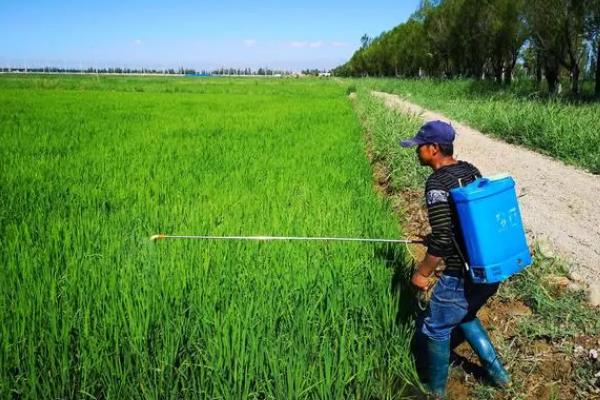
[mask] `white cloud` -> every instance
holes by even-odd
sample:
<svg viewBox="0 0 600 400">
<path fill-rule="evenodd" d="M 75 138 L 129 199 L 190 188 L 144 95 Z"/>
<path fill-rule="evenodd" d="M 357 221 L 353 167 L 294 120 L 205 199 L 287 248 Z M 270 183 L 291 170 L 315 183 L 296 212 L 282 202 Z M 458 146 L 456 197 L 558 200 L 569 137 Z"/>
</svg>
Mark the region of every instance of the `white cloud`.
<svg viewBox="0 0 600 400">
<path fill-rule="evenodd" d="M 142 40 L 140 39 L 136 39 L 131 43 L 135 46 L 141 46 L 142 44 Z"/>
<path fill-rule="evenodd" d="M 303 48 L 307 46 L 308 44 L 308 42 L 304 41 L 294 41 L 289 43 L 289 46 L 295 48 Z"/>
<path fill-rule="evenodd" d="M 312 42 L 306 41 L 293 41 L 288 43 L 288 46 L 294 48 L 318 48 L 323 47 L 324 43 L 323 41 L 316 41 Z"/>
<path fill-rule="evenodd" d="M 244 41 L 243 39 L 243 44 L 247 47 L 254 47 L 256 44 L 256 40 L 254 39 L 245 39 Z"/>
</svg>

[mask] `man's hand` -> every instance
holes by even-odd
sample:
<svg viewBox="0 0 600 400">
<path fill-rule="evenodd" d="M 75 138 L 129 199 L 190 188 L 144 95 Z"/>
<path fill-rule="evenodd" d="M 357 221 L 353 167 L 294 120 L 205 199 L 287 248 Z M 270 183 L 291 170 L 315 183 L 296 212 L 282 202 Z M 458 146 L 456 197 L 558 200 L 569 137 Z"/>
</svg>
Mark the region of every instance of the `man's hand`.
<svg viewBox="0 0 600 400">
<path fill-rule="evenodd" d="M 429 243 L 429 238 L 430 234 L 426 234 L 424 235 L 420 234 L 416 234 L 417 238 L 423 242 L 422 244 L 426 247 L 428 247 Z"/>
<path fill-rule="evenodd" d="M 429 290 L 430 278 L 423 275 L 418 271 L 416 271 L 413 275 L 411 281 L 412 284 L 420 290 L 425 291 Z"/>
<path fill-rule="evenodd" d="M 424 291 L 428 290 L 430 282 L 430 276 L 435 272 L 435 268 L 441 259 L 442 258 L 427 254 L 421 263 L 419 263 L 418 267 L 411 280 L 411 283 L 419 289 Z"/>
</svg>

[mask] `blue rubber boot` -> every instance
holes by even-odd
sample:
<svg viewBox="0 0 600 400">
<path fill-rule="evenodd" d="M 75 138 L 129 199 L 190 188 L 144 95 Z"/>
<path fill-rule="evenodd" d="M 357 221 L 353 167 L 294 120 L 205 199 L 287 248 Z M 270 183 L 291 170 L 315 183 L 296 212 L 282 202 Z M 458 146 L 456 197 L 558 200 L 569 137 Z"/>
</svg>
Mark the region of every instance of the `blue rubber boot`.
<svg viewBox="0 0 600 400">
<path fill-rule="evenodd" d="M 503 366 L 485 329 L 482 325 L 478 318 L 473 320 L 459 325 L 466 339 L 480 359 L 483 366 L 487 372 L 488 376 L 497 386 L 506 387 L 510 386 L 510 376 Z"/>
<path fill-rule="evenodd" d="M 429 392 L 437 399 L 441 399 L 445 398 L 446 385 L 449 371 L 450 344 L 450 340 L 441 341 L 437 341 L 427 338 L 425 342 L 427 365 L 427 381 L 425 385 Z"/>
</svg>

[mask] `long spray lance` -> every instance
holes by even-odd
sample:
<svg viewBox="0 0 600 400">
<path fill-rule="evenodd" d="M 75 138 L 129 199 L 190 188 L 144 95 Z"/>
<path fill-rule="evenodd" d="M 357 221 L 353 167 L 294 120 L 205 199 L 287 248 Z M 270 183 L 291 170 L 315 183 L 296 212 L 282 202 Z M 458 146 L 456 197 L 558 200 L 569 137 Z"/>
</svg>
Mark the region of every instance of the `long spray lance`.
<svg viewBox="0 0 600 400">
<path fill-rule="evenodd" d="M 338 237 L 303 237 L 281 236 L 211 236 L 189 235 L 176 235 L 159 234 L 149 237 L 153 241 L 167 239 L 192 240 L 231 240 L 264 241 L 328 241 L 351 242 L 368 242 L 389 243 L 412 244 L 423 244 L 424 240 L 410 239 L 392 239 L 370 238 Z"/>
<path fill-rule="evenodd" d="M 393 243 L 398 244 L 424 244 L 424 240 L 412 239 L 393 239 L 371 238 L 339 237 L 302 237 L 280 236 L 212 236 L 190 235 L 178 235 L 156 234 L 149 238 L 153 241 L 169 239 L 178 240 L 213 240 L 246 241 L 326 241 L 349 242 Z M 417 303 L 420 309 L 424 310 L 428 301 L 426 292 L 418 292 L 417 297 Z"/>
</svg>

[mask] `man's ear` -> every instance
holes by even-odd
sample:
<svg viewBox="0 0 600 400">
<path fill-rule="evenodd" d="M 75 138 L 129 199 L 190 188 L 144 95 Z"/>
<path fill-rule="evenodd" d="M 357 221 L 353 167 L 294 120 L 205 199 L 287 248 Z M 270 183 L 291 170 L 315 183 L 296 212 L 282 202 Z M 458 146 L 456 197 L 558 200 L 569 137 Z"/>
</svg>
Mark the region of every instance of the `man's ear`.
<svg viewBox="0 0 600 400">
<path fill-rule="evenodd" d="M 431 152 L 432 156 L 435 156 L 440 153 L 440 149 L 439 144 L 433 143 L 435 144 L 431 144 Z"/>
</svg>

